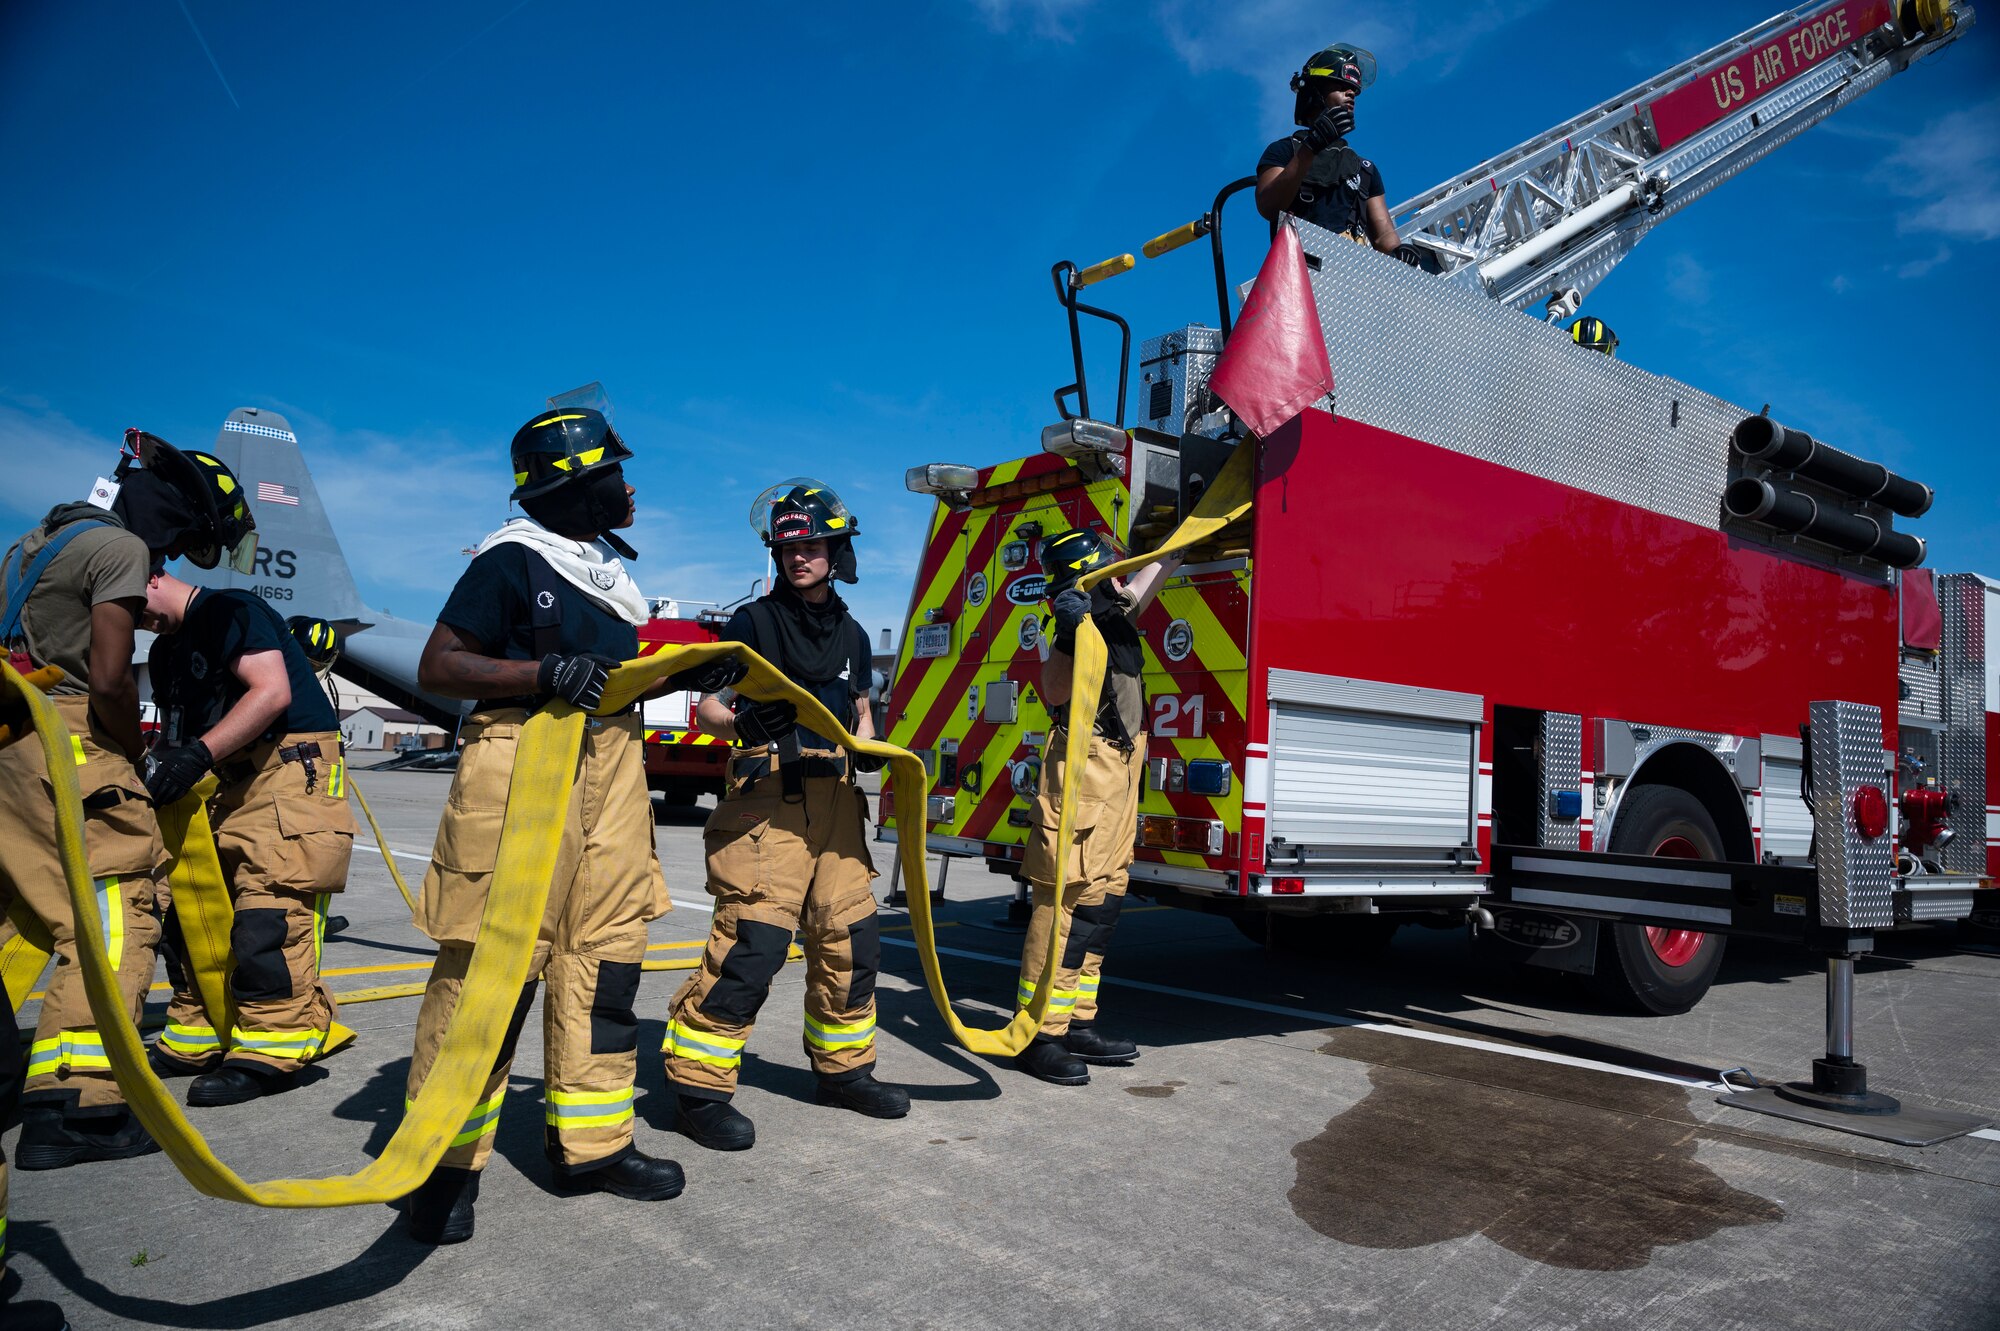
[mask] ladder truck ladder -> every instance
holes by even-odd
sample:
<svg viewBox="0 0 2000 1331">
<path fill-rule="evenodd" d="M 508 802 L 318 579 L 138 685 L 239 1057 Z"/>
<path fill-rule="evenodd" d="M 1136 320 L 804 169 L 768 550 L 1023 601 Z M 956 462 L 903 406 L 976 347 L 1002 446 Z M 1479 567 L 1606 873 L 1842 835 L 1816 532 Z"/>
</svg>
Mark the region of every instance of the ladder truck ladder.
<svg viewBox="0 0 2000 1331">
<path fill-rule="evenodd" d="M 1950 0 L 1835 0 L 1787 11 L 1396 207 L 1392 214 L 1403 240 L 1434 257 L 1443 276 L 1520 310 L 1545 299 L 1551 320 L 1573 315 L 1582 298 L 1658 223 L 1922 57 L 1955 41 L 1973 22 L 1973 11 Z"/>
</svg>

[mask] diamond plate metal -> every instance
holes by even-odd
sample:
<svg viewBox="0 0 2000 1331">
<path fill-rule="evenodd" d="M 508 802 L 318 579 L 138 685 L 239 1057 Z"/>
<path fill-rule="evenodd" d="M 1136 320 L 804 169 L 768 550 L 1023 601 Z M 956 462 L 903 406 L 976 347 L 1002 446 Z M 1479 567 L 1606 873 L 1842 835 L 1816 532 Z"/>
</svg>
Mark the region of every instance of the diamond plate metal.
<svg viewBox="0 0 2000 1331">
<path fill-rule="evenodd" d="M 1863 785 L 1885 786 L 1881 712 L 1873 706 L 1846 702 L 1815 702 L 1810 705 L 1812 804 L 1815 828 L 1814 847 L 1818 881 L 1820 924 L 1834 929 L 1884 929 L 1894 924 L 1893 881 L 1893 836 L 1886 834 L 1871 840 L 1859 835 L 1852 812 L 1853 794 Z"/>
<path fill-rule="evenodd" d="M 1198 411 L 1204 404 L 1219 408 L 1207 395 L 1207 384 L 1223 342 L 1219 330 L 1195 324 L 1142 342 L 1140 352 L 1139 418 L 1145 426 L 1176 435 L 1186 433 L 1219 434 L 1228 422 L 1219 410 Z M 1166 386 L 1166 411 L 1154 413 L 1154 393 L 1160 384 Z"/>
<path fill-rule="evenodd" d="M 1942 673 L 1938 661 L 1926 654 L 1922 656 L 1905 656 L 1899 664 L 1899 681 L 1902 686 L 1898 717 L 1906 721 L 1913 719 L 1943 722 Z"/>
<path fill-rule="evenodd" d="M 1937 856 L 1947 872 L 1978 873 L 1985 872 L 1987 755 L 1985 742 L 1987 651 L 1985 617 L 1987 592 L 1980 578 L 1972 574 L 1950 574 L 1937 579 L 1943 631 L 1939 661 L 1942 683 L 1944 731 L 1939 735 L 1937 774 L 1953 801 L 1948 823 L 1955 837 Z"/>
<path fill-rule="evenodd" d="M 1337 385 L 1336 408 L 1342 416 L 1711 529 L 1719 528 L 1721 495 L 1727 479 L 1729 434 L 1749 412 L 1705 393 L 1578 346 L 1563 331 L 1303 222 L 1299 238 L 1316 267 L 1310 277 Z"/>
<path fill-rule="evenodd" d="M 1544 847 L 1572 850 L 1580 849 L 1581 818 L 1558 819 L 1552 816 L 1553 799 L 1559 792 L 1575 792 L 1581 800 L 1582 717 L 1577 714 L 1545 711 L 1541 714 L 1538 775 L 1538 844 Z"/>
</svg>

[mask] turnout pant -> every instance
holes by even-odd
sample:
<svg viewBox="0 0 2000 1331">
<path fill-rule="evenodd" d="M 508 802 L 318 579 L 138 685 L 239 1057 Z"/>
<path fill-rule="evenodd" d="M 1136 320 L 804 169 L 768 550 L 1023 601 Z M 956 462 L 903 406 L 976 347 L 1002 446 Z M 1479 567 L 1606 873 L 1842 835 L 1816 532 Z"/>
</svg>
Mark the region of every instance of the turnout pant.
<svg viewBox="0 0 2000 1331">
<path fill-rule="evenodd" d="M 339 735 L 326 732 L 289 735 L 256 744 L 220 766 L 223 782 L 211 806 L 211 823 L 234 914 L 229 939 L 234 963 L 230 984 L 237 1011 L 225 1044 L 217 1024 L 224 1016 L 205 1012 L 189 967 L 179 919 L 169 914 L 164 949 L 174 990 L 159 1047 L 183 1065 L 205 1068 L 221 1062 L 280 1072 L 295 1072 L 320 1054 L 338 1008 L 319 972 L 328 900 L 345 886 L 357 826 L 346 801 Z M 320 747 L 309 776 L 304 762 L 282 756 L 302 743 Z"/>
<path fill-rule="evenodd" d="M 1134 749 L 1126 753 L 1098 735 L 1090 739 L 1067 855 L 1057 855 L 1057 843 L 1064 785 L 1066 731 L 1056 727 L 1048 738 L 1035 810 L 1035 824 L 1024 860 L 1024 871 L 1032 887 L 1033 909 L 1024 945 L 1016 1006 L 1027 1009 L 1045 966 L 1051 931 L 1061 922 L 1067 933 L 1041 1029 L 1043 1035 L 1063 1036 L 1072 1020 L 1095 1021 L 1103 962 L 1128 887 L 1145 766 L 1146 736 L 1136 736 Z"/>
<path fill-rule="evenodd" d="M 56 1101 L 69 1119 L 121 1115 L 125 1108 L 84 991 L 77 956 L 75 924 L 56 842 L 53 795 L 40 743 L 30 734 L 0 749 L 0 908 L 26 936 L 52 943 L 55 965 L 26 1054 L 24 1078 L 0 1067 L 0 1122 L 10 1121 L 16 1106 L 10 1088 L 28 1103 Z M 163 874 L 167 860 L 150 800 L 132 764 L 90 717 L 87 696 L 70 694 L 51 698 L 70 730 L 69 759 L 74 762 L 83 795 L 86 855 L 100 923 L 128 1016 L 137 1023 L 152 978 L 160 928 L 155 912 L 155 878 Z"/>
<path fill-rule="evenodd" d="M 635 1003 L 647 942 L 647 923 L 671 909 L 654 846 L 650 797 L 645 780 L 638 716 L 589 719 L 584 734 L 561 847 L 533 958 L 505 1040 L 480 1100 L 440 1161 L 447 1167 L 482 1169 L 490 1156 L 516 1044 L 540 978 L 549 982 L 544 1009 L 545 1138 L 550 1156 L 573 1170 L 611 1165 L 632 1151 L 637 1038 Z M 413 1101 L 430 1071 L 459 999 L 494 870 L 524 710 L 502 709 L 473 715 L 464 730 L 467 737 L 420 898 L 420 926 L 441 945 L 420 1010 L 407 1092 Z"/>
<path fill-rule="evenodd" d="M 875 1064 L 875 985 L 881 948 L 872 883 L 875 873 L 865 838 L 866 805 L 863 793 L 842 776 L 805 777 L 803 798 L 785 799 L 781 774 L 774 772 L 732 790 L 719 803 L 704 831 L 709 891 L 717 903 L 701 967 L 673 998 L 664 1047 L 666 1077 L 677 1092 L 697 1098 L 726 1099 L 735 1089 L 744 1045 L 796 933 L 801 933 L 807 968 L 803 1042 L 816 1073 L 829 1080 L 862 1076 Z"/>
</svg>

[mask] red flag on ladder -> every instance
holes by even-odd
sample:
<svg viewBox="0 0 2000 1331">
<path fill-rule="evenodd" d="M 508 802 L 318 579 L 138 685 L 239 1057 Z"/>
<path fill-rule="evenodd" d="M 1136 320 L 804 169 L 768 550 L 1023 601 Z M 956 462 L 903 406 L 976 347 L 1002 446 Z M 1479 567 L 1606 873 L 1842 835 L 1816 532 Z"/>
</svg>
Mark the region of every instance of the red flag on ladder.
<svg viewBox="0 0 2000 1331">
<path fill-rule="evenodd" d="M 1334 389 L 1334 381 L 1300 243 L 1290 225 L 1281 225 L 1211 378 L 1208 386 L 1235 411 L 1247 427 L 1259 436 L 1268 436 Z"/>
</svg>

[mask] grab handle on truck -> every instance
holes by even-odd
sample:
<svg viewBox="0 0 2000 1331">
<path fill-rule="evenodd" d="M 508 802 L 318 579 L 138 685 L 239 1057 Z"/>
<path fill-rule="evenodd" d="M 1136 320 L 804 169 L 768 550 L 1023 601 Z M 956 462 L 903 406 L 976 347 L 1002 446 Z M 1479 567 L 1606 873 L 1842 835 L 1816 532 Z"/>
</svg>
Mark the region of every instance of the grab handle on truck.
<svg viewBox="0 0 2000 1331">
<path fill-rule="evenodd" d="M 1064 421 L 1091 416 L 1078 315 L 1087 314 L 1107 321 L 1119 327 L 1121 339 L 1116 425 L 1123 429 L 1131 342 L 1130 325 L 1121 317 L 1107 310 L 1079 302 L 1076 293 L 1081 287 L 1128 270 L 1136 263 L 1130 254 L 1123 254 L 1081 270 L 1067 259 L 1054 265 L 1051 271 L 1058 298 L 1067 312 L 1075 377 L 1074 383 L 1056 390 L 1054 396 L 1059 415 Z M 1064 399 L 1072 393 L 1077 396 L 1077 411 L 1070 412 Z"/>
</svg>

